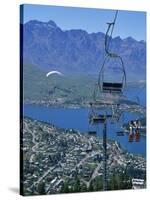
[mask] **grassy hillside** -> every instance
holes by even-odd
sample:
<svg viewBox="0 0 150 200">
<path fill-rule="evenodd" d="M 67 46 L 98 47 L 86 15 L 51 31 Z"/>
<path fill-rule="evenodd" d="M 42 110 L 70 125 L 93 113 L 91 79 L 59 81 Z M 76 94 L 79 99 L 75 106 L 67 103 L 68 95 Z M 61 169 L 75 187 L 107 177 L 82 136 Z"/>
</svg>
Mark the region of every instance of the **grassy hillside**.
<svg viewBox="0 0 150 200">
<path fill-rule="evenodd" d="M 86 104 L 93 99 L 92 98 L 92 97 L 95 85 L 97 82 L 97 78 L 96 76 L 82 75 L 76 75 L 72 74 L 71 76 L 67 74 L 62 75 L 54 74 L 53 74 L 48 77 L 46 77 L 46 73 L 36 66 L 29 64 L 24 64 L 23 70 L 24 76 L 23 75 L 24 95 L 24 101 L 27 103 L 33 103 L 39 104 L 54 105 L 58 103 L 59 105 L 63 104 L 67 105 L 72 104 L 81 105 Z M 131 89 L 135 87 L 143 87 L 143 83 L 131 83 L 131 81 L 128 85 Z M 133 103 L 128 101 L 127 103 L 129 104 Z"/>
<path fill-rule="evenodd" d="M 51 75 L 48 77 L 46 77 L 46 72 L 41 71 L 40 69 L 35 66 L 27 64 L 25 64 L 23 70 L 24 74 L 23 78 L 24 90 L 24 100 L 38 100 L 58 98 L 62 98 L 66 100 L 67 101 L 78 101 L 90 98 L 92 94 L 94 85 L 95 85 L 96 81 L 97 80 L 93 77 L 86 76 L 73 76 L 65 75 L 61 76 L 56 74 Z"/>
</svg>

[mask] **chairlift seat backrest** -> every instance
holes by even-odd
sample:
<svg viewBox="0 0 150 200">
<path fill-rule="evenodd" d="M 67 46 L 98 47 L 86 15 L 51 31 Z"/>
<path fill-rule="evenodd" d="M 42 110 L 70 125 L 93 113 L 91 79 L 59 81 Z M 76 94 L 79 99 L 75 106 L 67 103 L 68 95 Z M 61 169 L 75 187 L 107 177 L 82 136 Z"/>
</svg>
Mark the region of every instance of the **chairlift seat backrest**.
<svg viewBox="0 0 150 200">
<path fill-rule="evenodd" d="M 103 87 L 103 91 L 106 92 L 113 92 L 111 93 L 115 92 L 113 93 L 117 92 L 115 93 L 121 93 L 122 92 L 123 84 L 121 83 L 117 83 L 103 82 L 103 86 L 102 84 Z"/>
<path fill-rule="evenodd" d="M 124 131 L 117 131 L 116 134 L 117 132 L 117 136 L 124 136 Z"/>
<path fill-rule="evenodd" d="M 98 133 L 95 131 L 88 131 L 88 134 L 95 135 Z"/>
<path fill-rule="evenodd" d="M 99 115 L 97 116 L 93 116 L 92 121 L 94 123 L 104 123 L 106 119 L 104 115 Z"/>
</svg>

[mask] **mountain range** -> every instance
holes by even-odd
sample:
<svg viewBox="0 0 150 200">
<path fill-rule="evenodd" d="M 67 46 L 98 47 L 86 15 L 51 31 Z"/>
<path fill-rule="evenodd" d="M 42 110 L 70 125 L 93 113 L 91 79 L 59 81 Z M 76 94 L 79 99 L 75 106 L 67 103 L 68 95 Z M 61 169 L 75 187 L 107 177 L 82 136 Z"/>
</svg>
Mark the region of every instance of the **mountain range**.
<svg viewBox="0 0 150 200">
<path fill-rule="evenodd" d="M 41 70 L 46 72 L 52 70 L 56 70 L 60 71 L 65 74 L 97 74 L 101 67 L 105 55 L 104 46 L 104 42 L 105 34 L 101 32 L 95 33 L 89 33 L 84 30 L 79 29 L 75 30 L 63 30 L 57 26 L 55 22 L 51 20 L 47 22 L 43 22 L 36 20 L 32 20 L 20 26 L 23 26 L 23 54 L 24 62 L 27 63 L 32 64 Z M 130 80 L 136 78 L 145 79 L 146 61 L 146 42 L 142 40 L 143 41 L 138 41 L 131 37 L 123 39 L 119 36 L 111 39 L 111 51 L 115 52 L 121 56 L 124 62 L 126 73 Z"/>
</svg>

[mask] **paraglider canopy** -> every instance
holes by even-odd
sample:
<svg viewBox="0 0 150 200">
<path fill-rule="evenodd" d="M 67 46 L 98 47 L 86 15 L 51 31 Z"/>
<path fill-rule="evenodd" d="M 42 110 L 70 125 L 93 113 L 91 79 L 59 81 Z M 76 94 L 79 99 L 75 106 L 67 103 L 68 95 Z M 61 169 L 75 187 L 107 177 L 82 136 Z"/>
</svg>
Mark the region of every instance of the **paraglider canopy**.
<svg viewBox="0 0 150 200">
<path fill-rule="evenodd" d="M 46 76 L 47 77 L 53 74 L 63 75 L 61 72 L 57 71 L 51 71 L 47 73 Z"/>
</svg>

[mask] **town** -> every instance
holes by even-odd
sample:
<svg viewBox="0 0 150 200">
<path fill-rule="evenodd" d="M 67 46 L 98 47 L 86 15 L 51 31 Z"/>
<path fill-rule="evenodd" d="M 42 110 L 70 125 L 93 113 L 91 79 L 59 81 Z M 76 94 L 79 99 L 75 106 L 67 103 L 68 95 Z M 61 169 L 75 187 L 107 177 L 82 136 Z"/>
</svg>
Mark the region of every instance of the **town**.
<svg viewBox="0 0 150 200">
<path fill-rule="evenodd" d="M 68 190 L 73 191 L 72 189 L 78 182 L 80 179 L 80 187 L 81 191 L 90 191 L 91 186 L 98 177 L 102 179 L 103 169 L 103 156 L 102 139 L 93 135 L 93 136 L 70 129 L 61 129 L 49 124 L 27 118 L 24 118 L 23 123 L 23 143 L 20 150 L 23 152 L 23 178 L 22 176 L 23 190 L 25 195 L 52 194 L 67 192 L 64 188 L 67 182 Z M 145 178 L 146 168 L 146 160 L 141 156 L 132 154 L 124 151 L 117 142 L 108 140 L 107 151 L 108 156 L 107 160 L 108 166 L 108 178 L 115 174 L 123 174 L 128 169 L 130 169 L 132 178 Z M 78 187 L 78 191 L 80 191 Z"/>
</svg>

